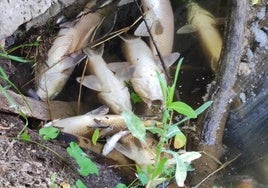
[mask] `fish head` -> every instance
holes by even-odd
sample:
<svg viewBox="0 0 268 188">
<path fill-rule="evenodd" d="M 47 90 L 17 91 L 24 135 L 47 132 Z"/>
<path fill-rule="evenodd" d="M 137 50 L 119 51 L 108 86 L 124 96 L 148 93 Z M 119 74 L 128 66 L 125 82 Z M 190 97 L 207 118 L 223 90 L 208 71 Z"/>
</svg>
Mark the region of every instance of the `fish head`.
<svg viewBox="0 0 268 188">
<path fill-rule="evenodd" d="M 122 89 L 121 92 L 100 92 L 98 95 L 98 97 L 101 103 L 105 104 L 110 107 L 111 111 L 116 114 L 119 114 L 124 110 L 132 111 L 132 107 L 130 99 L 130 95 L 127 88 L 126 87 Z"/>
<path fill-rule="evenodd" d="M 161 112 L 163 108 L 164 102 L 162 101 L 164 101 L 160 85 L 159 81 L 156 76 L 155 74 L 154 77 L 149 77 L 149 79 L 144 79 L 144 77 L 136 78 L 132 78 L 131 80 L 133 87 L 133 88 L 135 91 L 141 98 L 146 104 L 147 106 L 152 112 L 157 113 Z"/>
<path fill-rule="evenodd" d="M 216 25 L 216 22 L 214 17 L 211 13 L 200 6 L 196 3 L 189 3 L 187 6 L 188 12 L 187 17 L 188 23 L 191 23 L 193 27 L 197 27 L 201 25 L 208 24 Z"/>
</svg>

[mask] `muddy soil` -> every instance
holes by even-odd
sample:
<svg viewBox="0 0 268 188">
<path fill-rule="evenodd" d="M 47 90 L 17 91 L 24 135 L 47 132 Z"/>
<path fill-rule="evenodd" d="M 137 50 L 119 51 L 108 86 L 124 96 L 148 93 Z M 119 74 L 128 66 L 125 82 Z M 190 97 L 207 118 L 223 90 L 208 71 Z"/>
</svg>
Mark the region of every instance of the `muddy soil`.
<svg viewBox="0 0 268 188">
<path fill-rule="evenodd" d="M 80 179 L 90 187 L 115 187 L 120 182 L 128 184 L 133 177 L 126 177 L 127 173 L 121 169 L 108 168 L 115 163 L 104 158 L 91 154 L 101 169 L 100 176 L 96 176 L 82 177 L 78 175 L 75 162 L 67 155 L 65 148 L 60 142 L 46 142 L 38 135 L 36 130 L 26 129 L 33 141 L 43 144 L 42 146 L 29 142 L 25 142 L 14 139 L 20 131 L 25 123 L 12 111 L 1 110 L 0 117 L 0 151 L 2 154 L 0 158 L 0 187 L 49 187 L 53 182 L 51 177 L 55 172 L 56 178 L 54 183 L 58 185 L 69 184 L 73 185 L 76 180 Z M 267 61 L 268 41 L 268 2 L 263 0 L 261 4 L 248 7 L 247 27 L 242 47 L 243 51 L 241 59 L 235 91 L 237 98 L 233 104 L 231 113 L 232 115 L 236 112 L 235 110 L 251 101 L 261 92 L 267 92 L 267 85 L 262 85 L 267 81 L 268 73 Z M 13 62 L 7 60 L 1 59 L 1 65 L 14 83 L 26 95 L 30 88 L 34 88 L 33 82 L 29 83 L 33 78 L 33 70 L 31 65 L 23 65 Z M 31 49 L 30 52 L 42 52 L 45 57 L 47 51 L 54 36 L 57 31 L 57 27 L 51 22 L 43 28 L 34 28 L 20 36 L 21 40 L 15 35 L 10 38 L 11 42 L 13 37 L 16 41 L 15 45 L 21 42 L 33 42 L 36 37 L 40 35 L 45 36 L 43 42 L 47 44 L 37 51 Z M 201 103 L 200 99 L 207 87 L 207 83 L 199 85 L 199 78 L 195 82 L 191 80 L 191 85 L 186 86 L 181 92 L 185 100 L 190 102 L 197 96 L 199 97 L 191 104 L 196 107 Z M 75 80 L 76 75 L 80 75 L 83 68 L 82 64 L 67 83 L 68 87 L 62 93 L 68 92 L 68 95 L 61 95 L 58 99 L 66 101 L 73 101 L 77 100 L 79 87 Z M 200 143 L 202 139 L 200 135 L 202 131 L 195 127 L 188 129 L 185 127 L 189 141 L 189 150 L 195 148 Z M 250 174 L 250 180 L 254 180 L 254 186 L 262 185 L 268 182 L 258 180 Z M 35 128 L 40 124 L 39 120 L 29 118 L 31 126 Z M 204 72 L 206 80 L 211 81 L 213 77 L 207 68 Z M 228 172 L 216 178 L 220 185 L 226 185 L 222 182 Z M 237 181 L 240 182 L 242 178 L 234 178 L 230 177 L 230 182 L 226 187 Z M 183 80 L 192 77 L 193 73 L 181 74 Z M 50 148 L 66 160 L 63 160 L 43 146 Z M 228 155 L 228 158 L 222 159 L 222 162 L 231 160 L 234 155 Z M 230 116 L 228 121 L 230 127 L 235 117 Z M 22 52 L 16 52 L 24 55 L 30 50 L 26 49 Z M 248 148 L 244 147 L 240 152 L 246 153 Z M 1 86 L 7 84 L 0 79 Z M 202 91 L 201 95 L 193 91 Z M 236 175 L 240 176 L 240 172 L 236 170 Z M 235 140 L 232 144 L 236 144 L 240 141 Z M 201 182 L 200 178 L 194 182 L 196 183 Z M 76 113 L 76 109 L 73 111 L 67 113 Z M 201 77 L 199 73 L 196 77 Z M 264 151 L 263 155 L 268 155 Z M 206 187 L 206 182 L 202 185 Z M 268 178 L 264 175 L 263 179 Z M 196 121 L 192 124 L 198 124 Z M 227 147 L 232 148 L 230 144 Z M 254 148 L 251 152 L 255 152 Z M 199 2 L 204 4 L 204 1 Z M 189 49 L 192 49 L 190 44 Z M 48 120 L 48 118 L 41 120 Z M 245 173 L 242 175 L 249 175 Z M 120 53 L 116 55 L 120 56 Z"/>
</svg>

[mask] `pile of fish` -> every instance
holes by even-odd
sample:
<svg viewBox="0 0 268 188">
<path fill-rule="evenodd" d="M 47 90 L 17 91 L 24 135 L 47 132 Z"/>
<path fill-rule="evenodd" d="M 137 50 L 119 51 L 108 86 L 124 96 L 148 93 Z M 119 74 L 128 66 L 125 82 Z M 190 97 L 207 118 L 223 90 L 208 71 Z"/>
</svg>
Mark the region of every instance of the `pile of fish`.
<svg viewBox="0 0 268 188">
<path fill-rule="evenodd" d="M 76 79 L 78 82 L 89 89 L 97 91 L 99 101 L 103 106 L 86 114 L 64 119 L 53 120 L 44 126 L 54 126 L 60 128 L 62 132 L 84 137 L 90 139 L 93 133 L 96 129 L 100 129 L 100 138 L 105 138 L 107 143 L 103 144 L 98 143 L 94 145 L 90 142 L 84 146 L 94 151 L 108 156 L 122 164 L 129 164 L 129 162 L 125 157 L 132 160 L 140 166 L 153 163 L 157 141 L 152 135 L 148 134 L 146 139 L 147 143 L 142 143 L 130 133 L 121 114 L 124 111 L 132 111 L 133 107 L 131 100 L 129 89 L 124 82 L 130 82 L 133 90 L 142 100 L 150 111 L 154 113 L 159 113 L 164 108 L 165 102 L 163 97 L 159 80 L 159 75 L 166 81 L 165 69 L 174 63 L 179 57 L 179 53 L 172 53 L 174 34 L 174 18 L 172 8 L 169 0 L 141 0 L 141 4 L 144 12 L 144 19 L 133 34 L 124 34 L 120 36 L 122 43 L 122 52 L 127 62 L 120 62 L 106 63 L 103 57 L 105 43 L 93 48 L 90 46 L 98 29 L 102 26 L 103 22 L 110 10 L 111 2 L 117 6 L 136 6 L 136 4 L 127 0 L 103 2 L 95 0 L 91 0 L 77 17 L 75 21 L 67 22 L 63 23 L 56 39 L 48 52 L 48 59 L 37 76 L 37 87 L 36 91 L 41 100 L 52 100 L 60 93 L 74 69 L 76 65 L 86 58 L 87 60 L 87 74 Z M 221 42 L 221 39 L 215 25 L 213 16 L 194 2 L 188 5 L 189 12 L 188 19 L 189 25 L 196 30 L 200 35 L 200 40 L 204 43 L 204 47 L 208 53 L 209 58 L 214 62 L 218 62 L 221 49 L 221 44 L 218 49 L 211 45 L 208 41 L 212 38 Z M 152 119 L 143 120 L 144 126 L 150 126 L 161 125 L 161 123 Z M 210 33 L 206 33 L 202 32 L 203 28 L 208 26 Z M 150 37 L 149 40 L 149 45 L 140 37 Z M 183 33 L 183 28 L 177 33 Z M 214 63 L 212 69 L 216 67 Z"/>
</svg>

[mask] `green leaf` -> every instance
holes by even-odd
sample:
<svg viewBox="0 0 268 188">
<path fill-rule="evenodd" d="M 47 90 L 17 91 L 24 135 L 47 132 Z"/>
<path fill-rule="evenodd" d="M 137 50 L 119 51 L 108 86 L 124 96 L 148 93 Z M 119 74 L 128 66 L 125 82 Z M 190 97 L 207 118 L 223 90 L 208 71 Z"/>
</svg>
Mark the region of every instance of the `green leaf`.
<svg viewBox="0 0 268 188">
<path fill-rule="evenodd" d="M 179 187 L 183 187 L 184 185 L 184 181 L 186 180 L 187 174 L 187 170 L 186 166 L 178 154 L 177 153 L 173 155 L 176 161 L 176 165 L 175 178 L 176 182 Z"/>
<path fill-rule="evenodd" d="M 30 141 L 31 139 L 30 135 L 28 134 L 24 131 L 21 135 L 21 137 L 20 138 L 25 141 Z"/>
<path fill-rule="evenodd" d="M 174 143 L 174 148 L 178 149 L 182 147 L 186 144 L 187 139 L 186 137 L 181 131 L 178 127 L 177 124 L 176 124 L 169 126 L 166 135 L 167 139 L 169 139 L 175 136 Z"/>
<path fill-rule="evenodd" d="M 195 110 L 196 115 L 198 116 L 199 115 L 207 109 L 213 102 L 214 101 L 208 101 L 202 105 Z M 189 117 L 185 117 L 185 118 L 181 120 L 178 124 L 180 124 L 184 122 L 185 121 L 189 120 L 190 118 Z"/>
<path fill-rule="evenodd" d="M 168 93 L 167 86 L 168 88 L 166 81 L 160 73 L 157 73 L 157 77 L 159 81 L 161 89 L 161 91 L 163 95 L 164 101 L 166 102 L 168 98 Z"/>
<path fill-rule="evenodd" d="M 163 149 L 163 153 L 164 152 L 168 153 L 172 155 L 174 159 L 176 164 L 175 177 L 176 182 L 179 187 L 183 187 L 184 186 L 184 182 L 186 178 L 187 174 L 187 167 L 183 160 L 180 157 L 178 153 L 170 150 Z"/>
<path fill-rule="evenodd" d="M 46 140 L 55 139 L 58 135 L 60 131 L 58 130 L 60 129 L 51 126 L 49 127 L 45 127 L 40 129 L 39 131 L 39 135 L 44 136 L 42 137 Z"/>
<path fill-rule="evenodd" d="M 180 157 L 183 161 L 187 163 L 191 163 L 192 161 L 197 159 L 201 157 L 201 154 L 198 152 L 194 152 L 194 151 L 192 152 L 186 152 L 180 155 Z"/>
<path fill-rule="evenodd" d="M 183 60 L 183 58 L 181 58 L 178 63 L 177 65 L 175 74 L 173 83 L 171 87 L 168 87 L 168 101 L 167 105 L 169 106 L 169 103 L 170 105 L 173 101 L 175 91 L 178 77 L 180 68 Z"/>
<path fill-rule="evenodd" d="M 15 61 L 22 63 L 27 63 L 34 62 L 34 60 L 27 60 L 22 57 L 15 56 L 6 54 L 4 53 L 0 53 L 0 57 L 1 57 Z"/>
<path fill-rule="evenodd" d="M 67 152 L 68 152 L 70 156 L 74 158 L 79 166 L 78 172 L 83 176 L 86 176 L 90 174 L 97 174 L 97 176 L 99 172 L 97 167 L 86 155 L 78 145 L 77 143 L 73 142 L 71 142 L 69 147 L 67 148 Z"/>
<path fill-rule="evenodd" d="M 140 119 L 140 118 L 135 115 L 135 114 L 130 111 L 123 111 L 122 115 L 125 122 L 128 128 L 132 134 L 132 135 L 138 139 L 142 142 L 144 143 L 145 141 L 146 131 L 145 127 L 143 123 Z"/>
<path fill-rule="evenodd" d="M 164 130 L 162 128 L 156 127 L 146 127 L 146 130 L 150 131 L 151 133 L 156 134 L 163 135 L 164 134 Z"/>
<path fill-rule="evenodd" d="M 96 145 L 98 138 L 99 140 L 99 136 L 100 132 L 99 129 L 95 129 L 93 134 L 92 137 L 92 142 L 95 146 Z"/>
<path fill-rule="evenodd" d="M 169 125 L 166 135 L 167 139 L 169 139 L 173 137 L 177 134 L 181 133 L 181 132 L 177 125 L 175 124 L 170 126 Z"/>
<path fill-rule="evenodd" d="M 156 178 L 156 177 L 162 173 L 164 171 L 165 165 L 168 159 L 165 157 L 161 159 L 157 165 L 152 175 L 152 179 Z"/>
<path fill-rule="evenodd" d="M 79 174 L 83 176 L 88 176 L 90 174 L 94 174 L 98 175 L 98 169 L 95 163 L 90 159 L 86 157 L 80 157 L 78 158 L 77 158 L 76 162 L 77 162 L 80 168 L 81 169 L 78 169 Z"/>
<path fill-rule="evenodd" d="M 126 188 L 128 187 L 124 184 L 120 183 L 116 185 L 116 188 Z"/>
<path fill-rule="evenodd" d="M 76 184 L 76 187 L 79 188 L 87 188 L 87 186 L 79 179 L 78 179 L 75 184 Z"/>
<path fill-rule="evenodd" d="M 197 116 L 196 112 L 188 105 L 185 103 L 178 101 L 174 102 L 172 102 L 168 107 L 168 109 L 173 110 L 190 118 L 196 118 Z"/>
<path fill-rule="evenodd" d="M 142 169 L 141 168 L 137 166 L 137 177 L 143 186 L 147 184 L 148 183 L 150 179 L 147 172 Z"/>
<path fill-rule="evenodd" d="M 132 100 L 134 104 L 141 103 L 142 101 L 142 100 L 135 92 L 131 92 L 131 100 Z"/>
<path fill-rule="evenodd" d="M 210 105 L 214 102 L 212 101 L 208 101 L 206 102 L 195 110 L 196 114 L 198 115 L 205 111 L 209 106 L 212 106 Z"/>
</svg>

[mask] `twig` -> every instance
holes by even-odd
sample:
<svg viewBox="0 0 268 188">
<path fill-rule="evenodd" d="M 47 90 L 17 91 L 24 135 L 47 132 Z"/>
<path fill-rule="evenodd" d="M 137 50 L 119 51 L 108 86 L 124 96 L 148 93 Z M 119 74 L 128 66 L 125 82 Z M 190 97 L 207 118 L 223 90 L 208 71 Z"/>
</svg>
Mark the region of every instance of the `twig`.
<svg viewBox="0 0 268 188">
<path fill-rule="evenodd" d="M 129 26 L 121 29 L 117 31 L 113 32 L 106 36 L 102 38 L 97 40 L 96 42 L 95 40 L 91 46 L 91 48 L 97 47 L 98 46 L 102 44 L 107 41 L 111 40 L 111 39 L 116 37 L 117 36 L 121 35 L 121 34 L 126 32 L 128 31 L 142 19 L 142 16 L 140 17 L 133 23 Z"/>
<path fill-rule="evenodd" d="M 53 118 L 59 118 L 68 117 L 76 114 L 75 111 L 76 102 L 51 101 L 50 102 L 50 108 L 45 102 L 41 101 L 35 100 L 29 97 L 26 97 L 20 94 L 18 94 L 12 91 L 6 90 L 7 94 L 12 98 L 13 98 L 17 105 L 17 108 L 12 107 L 4 94 L 0 92 L 0 111 L 5 112 L 18 114 L 22 113 L 26 115 L 25 116 L 47 121 L 47 120 L 51 120 L 51 116 L 50 115 L 49 110 L 51 110 L 53 114 Z M 34 109 L 35 110 L 30 110 L 30 109 Z"/>
<path fill-rule="evenodd" d="M 149 36 L 151 39 L 155 48 L 160 61 L 166 76 L 167 76 L 168 82 L 170 84 L 172 84 L 171 77 L 168 70 L 167 69 L 164 62 L 161 54 L 158 48 L 152 35 L 149 27 L 144 15 L 144 13 L 138 3 L 137 0 L 134 0 L 142 16 L 143 22 L 144 22 L 148 32 Z"/>
<path fill-rule="evenodd" d="M 203 180 L 193 187 L 193 188 L 197 188 L 208 179 L 215 174 L 226 167 L 238 158 L 241 154 L 238 155 L 233 159 L 224 163 L 225 164 L 221 164 L 223 165 L 221 166 L 217 169 L 211 173 L 205 178 Z"/>
</svg>

